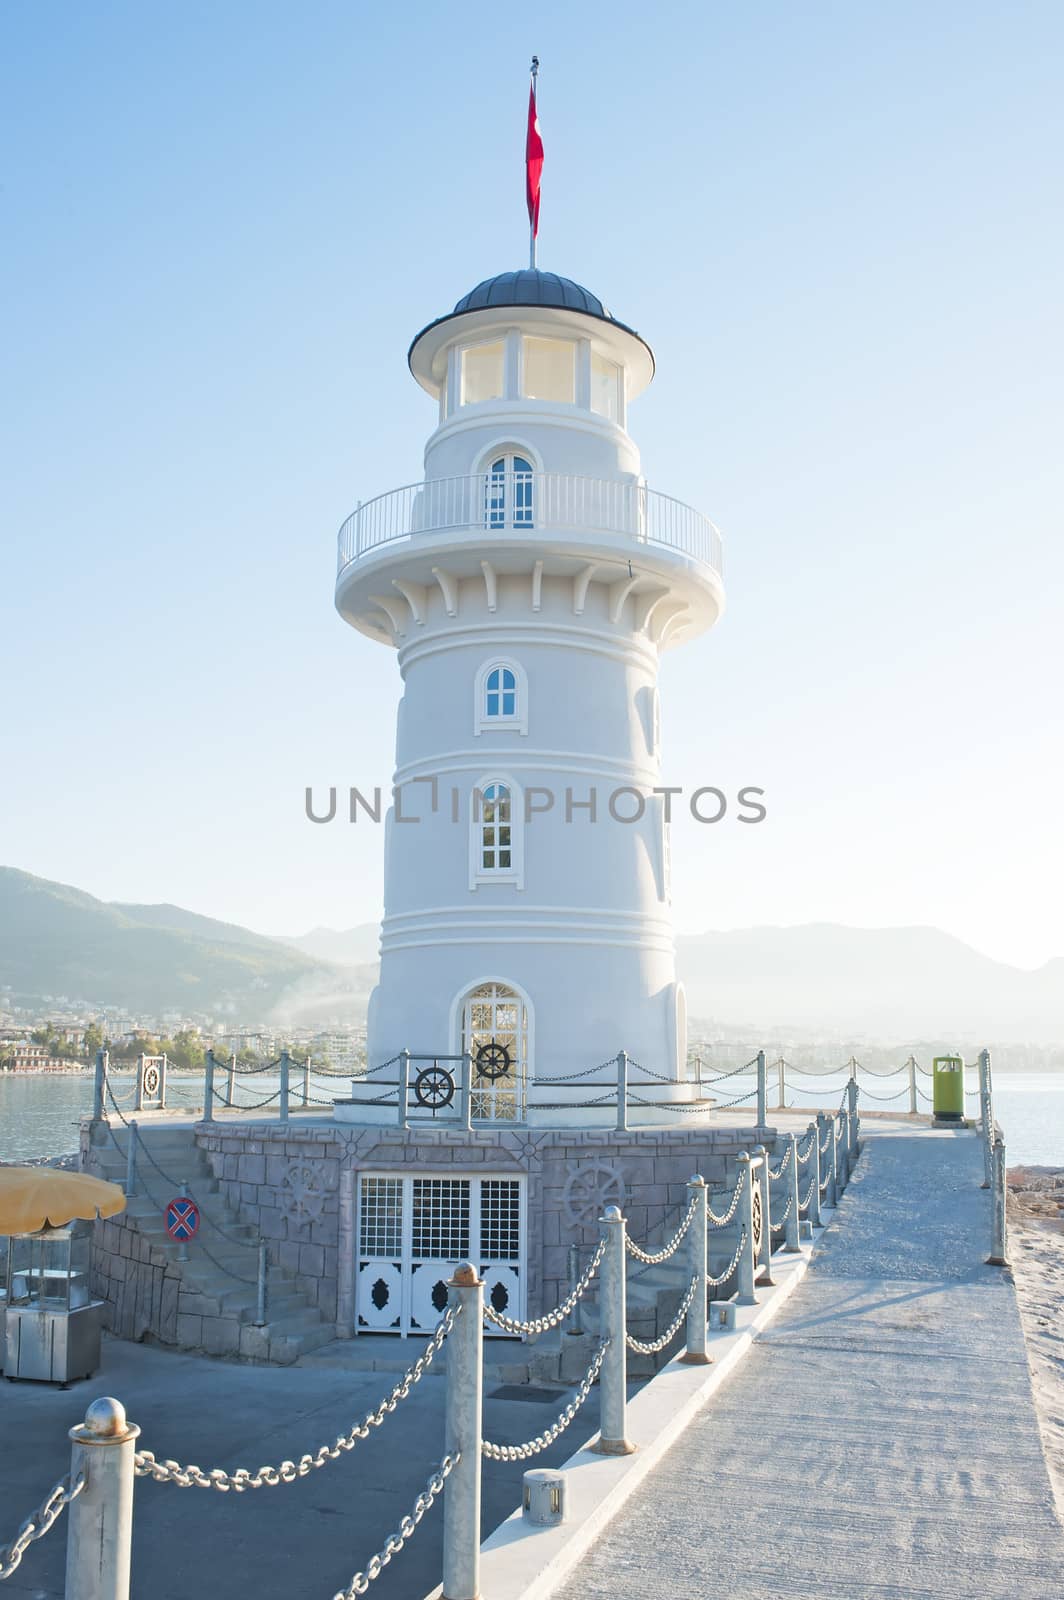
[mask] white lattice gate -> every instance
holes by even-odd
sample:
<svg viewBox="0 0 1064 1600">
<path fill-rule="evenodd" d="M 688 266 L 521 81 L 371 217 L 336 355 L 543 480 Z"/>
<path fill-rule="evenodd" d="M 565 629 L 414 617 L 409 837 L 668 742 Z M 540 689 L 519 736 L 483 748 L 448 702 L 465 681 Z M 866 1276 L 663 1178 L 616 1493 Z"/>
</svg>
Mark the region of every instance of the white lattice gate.
<svg viewBox="0 0 1064 1600">
<path fill-rule="evenodd" d="M 447 1281 L 461 1261 L 473 1260 L 485 1281 L 485 1299 L 498 1310 L 518 1319 L 525 1316 L 525 1180 L 510 1176 L 458 1175 L 440 1176 L 363 1173 L 359 1177 L 357 1230 L 356 1333 L 431 1334 L 447 1304 Z M 485 1333 L 497 1335 L 500 1330 L 486 1321 Z"/>
</svg>

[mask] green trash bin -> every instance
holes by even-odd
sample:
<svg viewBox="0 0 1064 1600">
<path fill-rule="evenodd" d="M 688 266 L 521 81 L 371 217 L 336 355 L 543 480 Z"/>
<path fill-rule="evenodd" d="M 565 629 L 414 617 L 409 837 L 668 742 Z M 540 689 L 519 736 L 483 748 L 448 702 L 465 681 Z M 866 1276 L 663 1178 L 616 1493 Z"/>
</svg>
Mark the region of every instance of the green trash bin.
<svg viewBox="0 0 1064 1600">
<path fill-rule="evenodd" d="M 961 1056 L 941 1056 L 933 1059 L 933 1111 L 936 1120 L 955 1122 L 964 1120 L 965 1106 L 964 1062 Z"/>
</svg>

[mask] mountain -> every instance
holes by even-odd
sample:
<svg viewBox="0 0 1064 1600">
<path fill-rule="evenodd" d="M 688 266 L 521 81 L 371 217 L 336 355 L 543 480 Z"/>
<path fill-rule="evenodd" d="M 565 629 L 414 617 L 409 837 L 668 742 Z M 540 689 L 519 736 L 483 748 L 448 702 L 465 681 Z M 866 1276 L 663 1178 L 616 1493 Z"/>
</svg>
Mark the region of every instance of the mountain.
<svg viewBox="0 0 1064 1600">
<path fill-rule="evenodd" d="M 686 986 L 689 1016 L 733 1023 L 787 1023 L 856 1029 L 867 1035 L 986 1036 L 993 1039 L 1058 1041 L 1064 1039 L 1064 960 L 1058 958 L 1031 972 L 986 958 L 957 938 L 931 927 L 867 929 L 828 924 L 812 924 L 786 928 L 756 927 L 677 939 L 678 971 Z"/>
<path fill-rule="evenodd" d="M 50 996 L 156 1015 L 169 1010 L 202 1014 L 228 1013 L 260 1019 L 281 1008 L 294 1016 L 315 992 L 333 992 L 346 987 L 339 973 L 265 937 L 173 907 L 105 903 L 76 888 L 45 880 L 12 868 L 0 867 L 0 985 L 9 986 L 16 998 Z"/>
<path fill-rule="evenodd" d="M 342 967 L 356 967 L 378 962 L 379 924 L 370 922 L 343 931 L 318 926 L 304 935 L 276 938 L 278 942 L 316 960 Z"/>
</svg>

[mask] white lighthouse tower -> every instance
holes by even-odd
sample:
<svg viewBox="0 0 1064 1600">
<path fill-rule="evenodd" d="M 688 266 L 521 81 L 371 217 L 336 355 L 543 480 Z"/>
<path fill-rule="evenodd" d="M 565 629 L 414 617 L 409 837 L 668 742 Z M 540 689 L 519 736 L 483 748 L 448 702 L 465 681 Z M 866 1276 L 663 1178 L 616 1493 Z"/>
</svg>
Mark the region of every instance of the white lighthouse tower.
<svg viewBox="0 0 1064 1600">
<path fill-rule="evenodd" d="M 425 449 L 423 480 L 363 503 L 341 528 L 335 605 L 353 628 L 396 651 L 404 688 L 398 714 L 393 804 L 387 819 L 380 978 L 368 1014 L 371 1067 L 407 1052 L 470 1061 L 473 1122 L 550 1124 L 568 1093 L 557 1081 L 578 1073 L 580 1093 L 612 1081 L 613 1059 L 626 1051 L 631 1082 L 653 1084 L 658 1104 L 687 1101 L 685 1002 L 676 978 L 670 908 L 669 801 L 662 788 L 658 676 L 660 653 L 712 627 L 723 607 L 720 537 L 708 518 L 648 486 L 627 424 L 629 408 L 654 377 L 649 345 L 586 289 L 553 273 L 529 269 L 488 278 L 417 335 L 408 353 L 411 372 L 439 410 Z"/>
</svg>

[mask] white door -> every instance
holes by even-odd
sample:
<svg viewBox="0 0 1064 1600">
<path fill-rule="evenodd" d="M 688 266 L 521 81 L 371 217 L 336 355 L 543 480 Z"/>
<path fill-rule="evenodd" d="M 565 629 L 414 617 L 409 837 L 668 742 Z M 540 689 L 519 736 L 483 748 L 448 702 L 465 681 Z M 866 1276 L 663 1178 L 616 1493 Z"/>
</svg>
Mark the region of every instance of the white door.
<svg viewBox="0 0 1064 1600">
<path fill-rule="evenodd" d="M 365 1173 L 359 1179 L 357 1231 L 356 1333 L 431 1334 L 447 1306 L 447 1281 L 461 1262 L 473 1259 L 485 1281 L 485 1298 L 499 1311 L 519 1319 L 524 1317 L 525 1248 L 524 1181 L 518 1177 L 407 1175 Z M 497 1326 L 486 1321 L 485 1333 L 499 1334 Z"/>
</svg>

